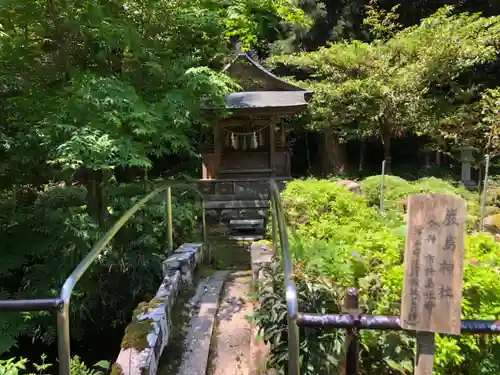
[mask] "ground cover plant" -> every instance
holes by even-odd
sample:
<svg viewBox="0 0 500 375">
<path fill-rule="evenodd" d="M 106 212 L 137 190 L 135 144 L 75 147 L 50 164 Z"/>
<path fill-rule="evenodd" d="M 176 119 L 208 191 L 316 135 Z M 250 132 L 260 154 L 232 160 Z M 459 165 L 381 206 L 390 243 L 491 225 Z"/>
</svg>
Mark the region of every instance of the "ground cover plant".
<svg viewBox="0 0 500 375">
<path fill-rule="evenodd" d="M 395 230 L 405 223 L 401 214 L 394 214 L 389 206 L 386 215 L 380 215 L 371 203 L 373 193 L 368 188 L 368 196 L 356 195 L 328 180 L 292 180 L 281 194 L 292 232 L 293 255 L 295 262 L 294 276 L 297 284 L 300 310 L 319 313 L 337 313 L 341 311 L 343 297 L 348 287 L 356 287 L 360 295 L 360 304 L 365 314 L 386 315 L 399 315 L 403 270 L 404 235 Z M 466 236 L 463 295 L 463 318 L 476 319 L 495 319 L 499 312 L 500 300 L 497 294 L 500 262 L 500 246 L 491 235 L 484 233 L 473 233 Z M 496 337 L 474 336 L 449 337 L 437 336 L 435 374 L 491 374 L 500 371 L 500 359 L 493 354 L 500 349 L 500 342 Z M 360 373 L 409 374 L 413 366 L 414 342 L 412 336 L 401 332 L 382 332 L 362 331 L 362 340 Z M 268 270 L 273 291 L 265 292 L 265 300 L 255 317 L 261 326 L 264 337 L 272 345 L 271 366 L 283 369 L 287 359 L 286 334 L 286 307 L 283 297 L 281 265 L 277 261 Z M 301 354 L 302 366 L 306 374 L 330 374 L 338 370 L 343 341 L 343 331 L 301 329 Z M 471 195 L 444 181 L 425 180 L 414 183 L 418 186 L 427 186 L 427 191 L 437 190 L 456 194 L 462 192 L 466 197 L 473 199 Z M 398 187 L 409 186 L 408 190 L 401 189 L 401 199 L 415 192 L 415 184 L 396 179 Z M 360 185 L 370 187 L 370 178 Z"/>
</svg>

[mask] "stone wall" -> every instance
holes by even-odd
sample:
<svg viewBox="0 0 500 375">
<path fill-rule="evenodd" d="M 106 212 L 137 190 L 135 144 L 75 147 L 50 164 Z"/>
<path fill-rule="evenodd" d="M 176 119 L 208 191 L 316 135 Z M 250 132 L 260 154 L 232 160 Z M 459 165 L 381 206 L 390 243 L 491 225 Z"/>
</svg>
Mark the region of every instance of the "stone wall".
<svg viewBox="0 0 500 375">
<path fill-rule="evenodd" d="M 180 246 L 162 265 L 164 279 L 153 300 L 139 304 L 133 315 L 132 321 L 127 327 L 122 341 L 121 350 L 112 371 L 115 375 L 156 375 L 158 363 L 163 351 L 168 344 L 172 323 L 171 316 L 174 303 L 182 283 L 193 283 L 193 274 L 196 267 L 203 259 L 203 248 L 201 244 L 188 243 Z"/>
</svg>

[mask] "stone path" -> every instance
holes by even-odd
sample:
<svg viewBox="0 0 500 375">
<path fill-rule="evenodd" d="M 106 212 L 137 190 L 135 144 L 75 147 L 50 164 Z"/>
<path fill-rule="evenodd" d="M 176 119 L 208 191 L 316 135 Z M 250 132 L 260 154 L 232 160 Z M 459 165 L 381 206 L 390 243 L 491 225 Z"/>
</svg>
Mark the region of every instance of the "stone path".
<svg viewBox="0 0 500 375">
<path fill-rule="evenodd" d="M 208 367 L 207 375 L 248 375 L 250 366 L 249 362 L 251 333 L 251 323 L 247 320 L 246 316 L 251 316 L 253 312 L 252 305 L 248 298 L 252 276 L 251 271 L 243 272 L 232 272 L 225 283 L 224 286 L 217 316 L 217 321 L 211 347 L 211 362 Z"/>
<path fill-rule="evenodd" d="M 217 271 L 209 279 L 200 298 L 199 307 L 198 311 L 193 316 L 190 322 L 190 326 L 189 331 L 186 337 L 186 348 L 178 374 L 181 375 L 202 375 L 206 373 L 211 340 L 220 293 L 225 279 L 230 271 Z"/>
</svg>

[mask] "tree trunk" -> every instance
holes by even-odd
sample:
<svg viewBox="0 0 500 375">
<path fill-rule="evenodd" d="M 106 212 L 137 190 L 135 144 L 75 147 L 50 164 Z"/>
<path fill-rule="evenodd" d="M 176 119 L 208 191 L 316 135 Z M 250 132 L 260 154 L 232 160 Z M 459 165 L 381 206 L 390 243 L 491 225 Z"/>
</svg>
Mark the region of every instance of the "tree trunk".
<svg viewBox="0 0 500 375">
<path fill-rule="evenodd" d="M 384 152 L 384 159 L 386 162 L 386 168 L 385 170 L 387 174 L 391 174 L 391 136 L 390 132 L 383 132 L 382 137 L 382 141 Z"/>
<path fill-rule="evenodd" d="M 360 172 L 362 172 L 364 168 L 365 156 L 366 148 L 366 144 L 364 140 L 362 140 L 361 143 L 359 159 L 359 163 L 358 170 Z"/>
<path fill-rule="evenodd" d="M 341 174 L 345 172 L 346 166 L 346 155 L 345 144 L 342 144 L 337 134 L 331 129 L 328 128 L 324 130 L 324 141 L 323 164 L 323 173 L 327 174 L 330 173 Z"/>
<path fill-rule="evenodd" d="M 304 130 L 304 137 L 306 150 L 307 166 L 307 172 L 309 173 L 311 170 L 312 165 L 311 164 L 310 150 L 309 145 L 308 134 L 307 130 Z"/>
<path fill-rule="evenodd" d="M 107 210 L 105 192 L 105 180 L 103 170 L 97 170 L 83 169 L 77 172 L 78 177 L 78 181 L 82 183 L 86 188 L 87 192 L 86 197 L 88 214 L 98 223 L 100 227 L 104 227 L 104 222 L 108 214 Z"/>
</svg>

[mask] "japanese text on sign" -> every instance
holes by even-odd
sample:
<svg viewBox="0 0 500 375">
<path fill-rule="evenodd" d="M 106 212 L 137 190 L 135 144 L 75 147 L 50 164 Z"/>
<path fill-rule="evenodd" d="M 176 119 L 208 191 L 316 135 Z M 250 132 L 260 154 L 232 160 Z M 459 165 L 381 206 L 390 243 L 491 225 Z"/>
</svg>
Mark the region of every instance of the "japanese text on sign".
<svg viewBox="0 0 500 375">
<path fill-rule="evenodd" d="M 464 228 L 464 224 L 466 216 L 466 204 L 464 200 L 456 197 L 439 194 L 411 196 L 408 201 L 408 218 L 405 257 L 405 266 L 401 313 L 401 323 L 404 328 L 413 330 L 454 334 L 460 334 L 461 299 Z"/>
</svg>

